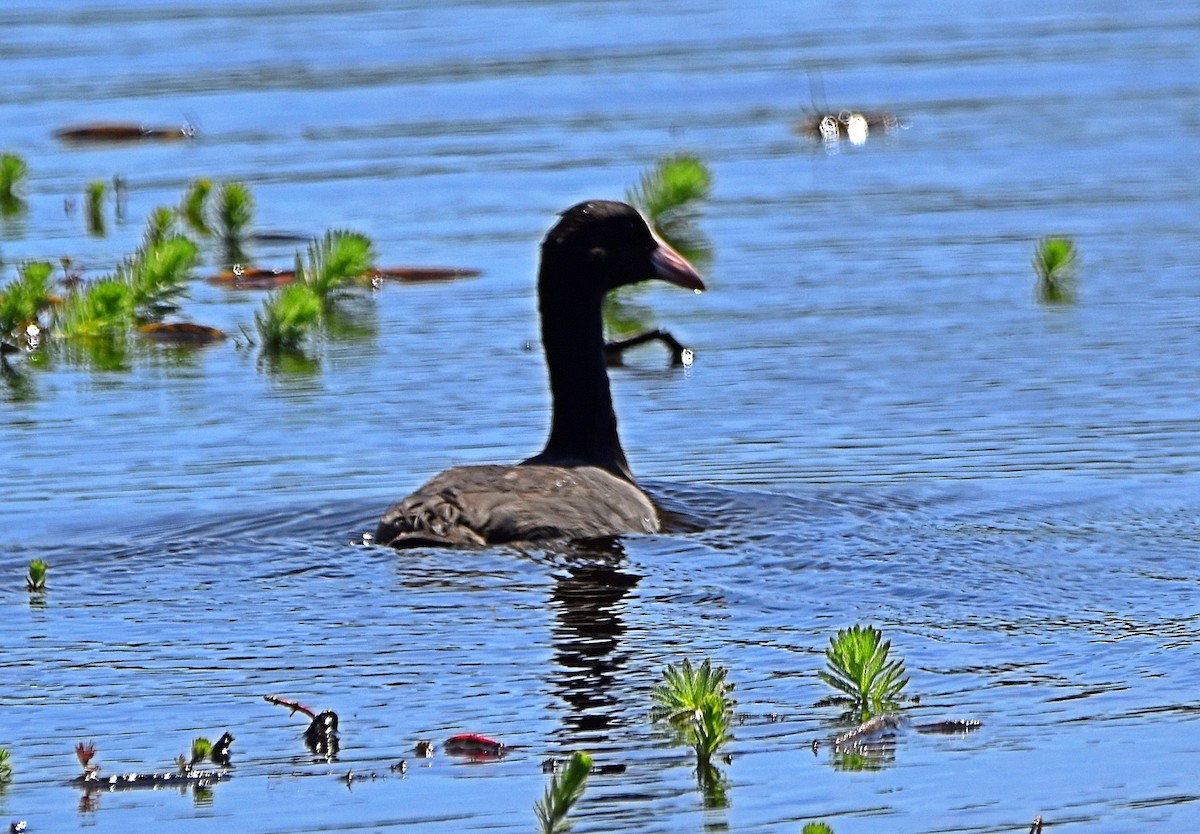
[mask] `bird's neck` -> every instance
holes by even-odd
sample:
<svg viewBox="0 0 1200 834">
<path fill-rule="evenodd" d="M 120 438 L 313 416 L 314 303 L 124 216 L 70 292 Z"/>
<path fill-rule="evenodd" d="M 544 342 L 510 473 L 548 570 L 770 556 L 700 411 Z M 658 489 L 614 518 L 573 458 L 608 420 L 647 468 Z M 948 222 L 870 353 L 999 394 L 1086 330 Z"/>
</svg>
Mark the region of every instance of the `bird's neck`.
<svg viewBox="0 0 1200 834">
<path fill-rule="evenodd" d="M 619 438 L 604 356 L 604 340 L 602 318 L 602 296 L 580 297 L 539 280 L 539 296 L 542 337 L 549 374 L 553 408 L 550 433 L 544 451 L 529 462 L 568 465 L 593 465 L 607 470 L 620 477 L 633 481 Z"/>
</svg>

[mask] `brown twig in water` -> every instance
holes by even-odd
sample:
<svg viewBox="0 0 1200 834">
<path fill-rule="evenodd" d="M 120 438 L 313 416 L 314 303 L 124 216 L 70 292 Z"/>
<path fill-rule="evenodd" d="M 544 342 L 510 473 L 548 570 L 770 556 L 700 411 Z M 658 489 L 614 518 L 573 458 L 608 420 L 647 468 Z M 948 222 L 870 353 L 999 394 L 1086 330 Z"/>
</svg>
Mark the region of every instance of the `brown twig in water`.
<svg viewBox="0 0 1200 834">
<path fill-rule="evenodd" d="M 291 714 L 301 712 L 311 719 L 315 719 L 318 715 L 314 710 L 294 700 L 274 695 L 268 695 L 263 698 L 269 703 L 287 707 L 291 710 Z"/>
</svg>

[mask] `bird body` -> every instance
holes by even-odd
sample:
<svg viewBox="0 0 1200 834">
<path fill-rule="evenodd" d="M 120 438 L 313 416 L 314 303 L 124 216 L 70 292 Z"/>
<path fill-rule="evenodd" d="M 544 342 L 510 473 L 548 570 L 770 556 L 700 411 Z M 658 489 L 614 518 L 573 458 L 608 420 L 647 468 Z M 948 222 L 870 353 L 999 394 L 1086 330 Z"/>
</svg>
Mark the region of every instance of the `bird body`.
<svg viewBox="0 0 1200 834">
<path fill-rule="evenodd" d="M 515 466 L 487 465 L 457 467 L 439 474 L 381 516 L 375 540 L 396 547 L 427 545 L 472 546 L 556 538 L 588 538 L 629 533 L 654 533 L 660 528 L 654 504 L 636 484 L 619 440 L 604 356 L 602 302 L 607 291 L 655 277 L 698 292 L 705 288 L 699 275 L 686 260 L 655 235 L 639 212 L 624 203 L 591 200 L 568 209 L 543 240 L 538 286 L 542 334 L 553 405 L 549 438 L 542 452 Z"/>
</svg>

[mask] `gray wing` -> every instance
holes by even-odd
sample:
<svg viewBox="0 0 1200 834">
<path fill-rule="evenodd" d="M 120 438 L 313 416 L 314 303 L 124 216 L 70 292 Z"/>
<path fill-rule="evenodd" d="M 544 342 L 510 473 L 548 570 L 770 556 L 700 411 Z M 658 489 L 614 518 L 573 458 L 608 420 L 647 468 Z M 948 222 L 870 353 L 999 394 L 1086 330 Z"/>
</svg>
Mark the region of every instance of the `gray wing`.
<svg viewBox="0 0 1200 834">
<path fill-rule="evenodd" d="M 659 531 L 658 514 L 647 496 L 634 485 L 596 467 L 516 466 L 475 466 L 455 468 L 438 475 L 401 502 L 386 510 L 378 525 L 376 542 L 397 547 L 436 545 L 476 547 L 499 543 L 557 538 L 585 538 L 631 533 L 651 533 Z"/>
</svg>

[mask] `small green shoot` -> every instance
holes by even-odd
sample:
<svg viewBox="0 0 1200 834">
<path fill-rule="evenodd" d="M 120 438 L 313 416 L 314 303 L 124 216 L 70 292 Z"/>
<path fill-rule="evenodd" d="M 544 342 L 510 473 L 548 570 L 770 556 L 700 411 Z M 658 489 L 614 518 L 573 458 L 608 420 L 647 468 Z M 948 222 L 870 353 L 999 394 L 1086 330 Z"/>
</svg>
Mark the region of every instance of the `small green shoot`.
<svg viewBox="0 0 1200 834">
<path fill-rule="evenodd" d="M 321 319 L 322 309 L 321 301 L 308 285 L 303 283 L 294 283 L 270 294 L 265 300 L 261 310 L 255 313 L 255 322 L 265 351 L 269 353 L 295 351 L 299 349 L 304 340 Z"/>
<path fill-rule="evenodd" d="M 26 586 L 28 591 L 32 593 L 41 593 L 45 591 L 46 587 L 46 577 L 48 566 L 46 562 L 42 560 L 36 559 L 29 562 L 26 580 Z"/>
<path fill-rule="evenodd" d="M 212 752 L 212 743 L 205 737 L 197 737 L 192 741 L 191 752 L 190 765 L 194 765 L 209 758 Z"/>
<path fill-rule="evenodd" d="M 804 825 L 801 834 L 834 834 L 833 830 L 826 822 L 812 822 Z"/>
<path fill-rule="evenodd" d="M 569 823 L 566 818 L 571 809 L 582 796 L 585 790 L 587 778 L 592 766 L 592 758 L 587 752 L 575 752 L 562 770 L 554 775 L 543 799 L 535 803 L 534 808 L 541 834 L 559 834 L 569 829 Z"/>
<path fill-rule="evenodd" d="M 315 242 L 309 247 L 307 263 L 297 257 L 295 282 L 269 295 L 254 318 L 266 352 L 297 351 L 307 336 L 325 320 L 339 291 L 353 280 L 373 269 L 374 256 L 370 240 L 361 234 L 341 230 L 328 232 L 321 242 Z"/>
<path fill-rule="evenodd" d="M 169 235 L 155 242 L 153 228 L 146 244 L 119 266 L 115 274 L 86 284 L 67 297 L 57 317 L 58 333 L 65 338 L 119 336 L 138 325 L 159 320 L 166 314 L 176 309 L 175 299 L 184 293 L 190 273 L 198 259 L 198 250 L 195 244 L 187 238 Z"/>
<path fill-rule="evenodd" d="M 253 196 L 247 187 L 239 182 L 227 182 L 221 186 L 216 197 L 217 231 L 223 250 L 225 261 L 229 266 L 247 261 L 244 245 L 247 231 L 252 219 L 254 207 Z"/>
<path fill-rule="evenodd" d="M 695 668 L 687 658 L 678 667 L 670 663 L 663 674 L 663 681 L 653 688 L 652 697 L 657 704 L 650 713 L 651 720 L 656 722 L 666 720 L 694 748 L 699 763 L 707 763 L 716 750 L 732 737 L 729 730 L 734 701 L 728 697 L 734 686 L 726 681 L 727 671 L 724 667 L 713 667 L 708 658 Z"/>
<path fill-rule="evenodd" d="M 104 213 L 104 205 L 107 192 L 107 185 L 104 181 L 96 180 L 89 183 L 85 195 L 87 225 L 89 233 L 95 236 L 102 236 L 106 233 Z"/>
<path fill-rule="evenodd" d="M 328 304 L 333 300 L 334 294 L 350 281 L 363 275 L 374 267 L 374 255 L 370 240 L 364 235 L 344 230 L 334 230 L 326 233 L 324 239 L 309 246 L 307 264 L 297 263 L 297 280 L 308 284 L 323 303 Z"/>
<path fill-rule="evenodd" d="M 0 747 L 0 785 L 10 782 L 12 778 L 12 770 L 10 753 L 6 748 Z"/>
<path fill-rule="evenodd" d="M 190 229 L 197 234 L 205 238 L 212 237 L 213 231 L 208 221 L 209 199 L 212 192 L 212 181 L 206 178 L 200 178 L 193 181 L 185 194 L 178 213 Z"/>
<path fill-rule="evenodd" d="M 883 640 L 883 633 L 871 626 L 856 626 L 841 630 L 832 638 L 826 651 L 827 669 L 817 672 L 822 680 L 843 694 L 838 700 L 849 703 L 863 719 L 892 710 L 909 680 L 905 675 L 904 660 L 889 660 L 890 642 Z"/>
<path fill-rule="evenodd" d="M 20 189 L 27 175 L 27 165 L 22 157 L 9 153 L 2 153 L 0 157 L 0 215 L 8 216 L 19 213 L 25 205 L 19 194 Z"/>
<path fill-rule="evenodd" d="M 698 205 L 709 198 L 712 187 L 712 174 L 706 164 L 696 155 L 680 154 L 660 160 L 654 168 L 642 175 L 637 186 L 627 190 L 627 201 L 642 211 L 655 229 L 666 241 L 688 258 L 702 260 L 709 252 L 709 243 L 693 226 L 698 213 Z"/>
<path fill-rule="evenodd" d="M 1065 237 L 1044 237 L 1037 244 L 1033 261 L 1038 277 L 1038 297 L 1043 303 L 1056 304 L 1068 304 L 1073 302 L 1077 296 L 1075 290 L 1078 261 L 1078 257 L 1073 241 Z"/>
</svg>

